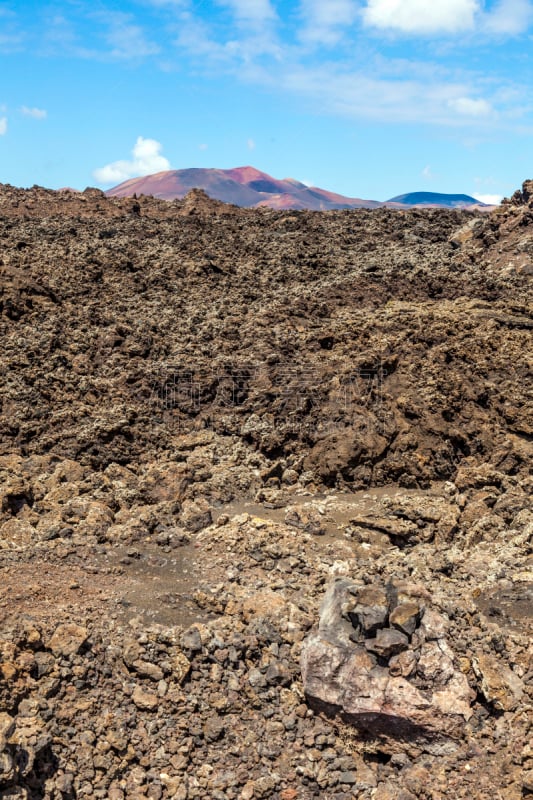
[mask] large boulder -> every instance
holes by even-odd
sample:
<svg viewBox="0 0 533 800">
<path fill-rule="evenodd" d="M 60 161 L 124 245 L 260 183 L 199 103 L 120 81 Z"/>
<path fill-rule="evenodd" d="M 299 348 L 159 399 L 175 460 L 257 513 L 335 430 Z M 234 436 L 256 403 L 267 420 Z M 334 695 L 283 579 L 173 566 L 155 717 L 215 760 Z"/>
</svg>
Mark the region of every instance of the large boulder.
<svg viewBox="0 0 533 800">
<path fill-rule="evenodd" d="M 303 643 L 301 665 L 305 693 L 312 707 L 331 715 L 338 714 L 358 727 L 377 733 L 406 736 L 458 735 L 470 717 L 472 694 L 466 678 L 455 665 L 454 655 L 446 639 L 447 619 L 431 608 L 417 585 L 364 586 L 342 577 L 334 581 L 327 591 L 321 606 L 318 630 L 312 633 Z"/>
</svg>

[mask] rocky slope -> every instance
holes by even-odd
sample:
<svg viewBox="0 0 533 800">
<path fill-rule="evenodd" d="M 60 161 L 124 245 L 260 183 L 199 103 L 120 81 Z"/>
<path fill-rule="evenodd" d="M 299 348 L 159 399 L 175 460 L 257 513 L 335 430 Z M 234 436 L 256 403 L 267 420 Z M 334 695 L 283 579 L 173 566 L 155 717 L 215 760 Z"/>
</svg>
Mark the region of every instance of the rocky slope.
<svg viewBox="0 0 533 800">
<path fill-rule="evenodd" d="M 522 798 L 532 793 L 530 640 L 533 416 L 531 373 L 533 241 L 533 182 L 487 218 L 453 210 L 298 212 L 237 209 L 193 191 L 182 201 L 106 197 L 100 192 L 0 189 L 0 371 L 0 609 L 0 791 L 5 798 L 229 798 L 362 798 Z M 357 663 L 357 683 L 331 676 L 332 652 L 345 678 Z M 329 613 L 337 585 L 350 594 Z"/>
</svg>

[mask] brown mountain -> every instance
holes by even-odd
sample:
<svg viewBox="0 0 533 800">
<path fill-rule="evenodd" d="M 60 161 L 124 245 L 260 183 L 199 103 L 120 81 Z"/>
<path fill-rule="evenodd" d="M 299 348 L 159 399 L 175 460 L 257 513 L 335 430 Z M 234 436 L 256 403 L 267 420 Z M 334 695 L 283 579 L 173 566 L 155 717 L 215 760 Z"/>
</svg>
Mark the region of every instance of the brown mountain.
<svg viewBox="0 0 533 800">
<path fill-rule="evenodd" d="M 269 207 L 279 209 L 295 209 L 330 210 L 348 208 L 375 208 L 384 205 L 376 201 L 351 198 L 315 187 L 309 187 L 302 183 L 290 178 L 279 180 L 250 166 L 226 170 L 194 168 L 161 172 L 153 175 L 130 179 L 109 190 L 106 194 L 117 197 L 125 197 L 133 195 L 149 195 L 165 200 L 181 199 L 193 188 L 203 189 L 210 197 L 242 207 Z"/>
</svg>

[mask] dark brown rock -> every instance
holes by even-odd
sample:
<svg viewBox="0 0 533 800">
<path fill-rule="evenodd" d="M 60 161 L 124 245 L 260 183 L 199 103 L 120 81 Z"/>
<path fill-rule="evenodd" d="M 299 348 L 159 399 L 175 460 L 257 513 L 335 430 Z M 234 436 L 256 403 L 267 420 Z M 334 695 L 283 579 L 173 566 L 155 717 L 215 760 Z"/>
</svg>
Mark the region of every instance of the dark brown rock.
<svg viewBox="0 0 533 800">
<path fill-rule="evenodd" d="M 388 658 L 399 653 L 408 648 L 409 644 L 409 639 L 405 634 L 398 630 L 387 628 L 382 628 L 376 631 L 376 638 L 365 640 L 365 647 L 371 652 L 383 657 Z"/>
</svg>

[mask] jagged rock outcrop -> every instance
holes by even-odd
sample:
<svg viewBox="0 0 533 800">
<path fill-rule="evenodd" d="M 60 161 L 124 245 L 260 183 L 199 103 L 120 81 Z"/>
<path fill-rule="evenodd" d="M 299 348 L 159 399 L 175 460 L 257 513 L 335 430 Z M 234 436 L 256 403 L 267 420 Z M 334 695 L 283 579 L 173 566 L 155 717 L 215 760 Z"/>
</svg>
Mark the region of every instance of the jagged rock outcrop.
<svg viewBox="0 0 533 800">
<path fill-rule="evenodd" d="M 510 199 L 504 199 L 503 204 L 505 206 L 515 206 L 526 205 L 530 206 L 533 205 L 533 180 L 527 180 L 522 184 L 522 188 L 517 190 L 511 197 Z"/>
</svg>

